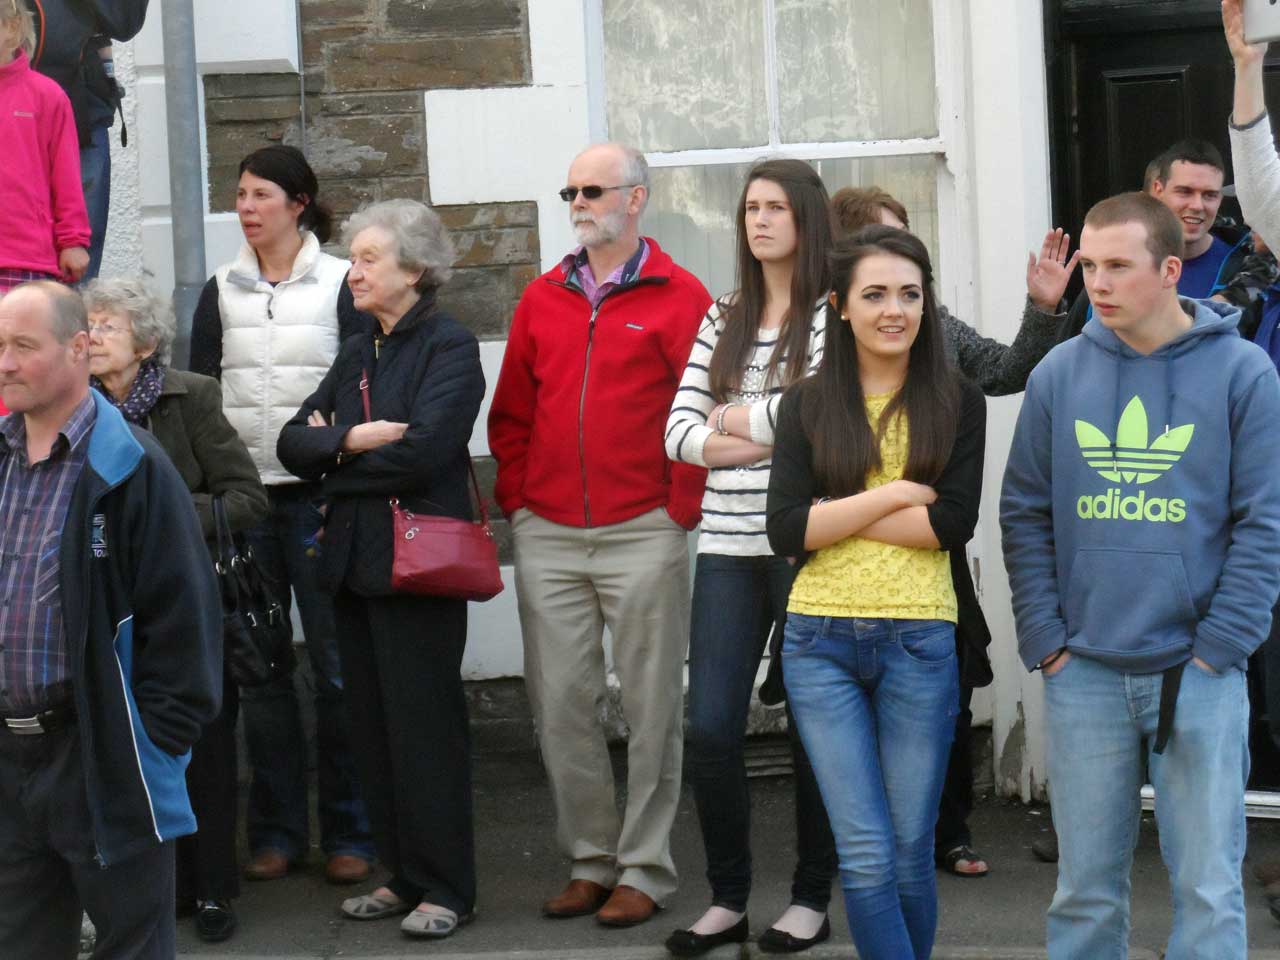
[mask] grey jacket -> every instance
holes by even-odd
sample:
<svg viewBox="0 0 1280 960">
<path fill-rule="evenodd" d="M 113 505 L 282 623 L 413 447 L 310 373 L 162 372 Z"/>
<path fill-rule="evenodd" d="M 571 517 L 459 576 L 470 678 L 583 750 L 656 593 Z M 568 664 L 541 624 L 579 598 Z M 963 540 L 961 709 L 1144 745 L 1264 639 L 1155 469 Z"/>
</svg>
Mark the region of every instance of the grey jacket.
<svg viewBox="0 0 1280 960">
<path fill-rule="evenodd" d="M 1033 368 L 1056 343 L 1057 327 L 1063 315 L 1043 312 L 1027 298 L 1019 330 L 1013 342 L 1008 345 L 981 335 L 972 327 L 950 313 L 945 306 L 939 306 L 939 313 L 944 329 L 948 356 L 964 376 L 979 386 L 987 396 L 1001 396 L 1022 392 Z"/>
</svg>

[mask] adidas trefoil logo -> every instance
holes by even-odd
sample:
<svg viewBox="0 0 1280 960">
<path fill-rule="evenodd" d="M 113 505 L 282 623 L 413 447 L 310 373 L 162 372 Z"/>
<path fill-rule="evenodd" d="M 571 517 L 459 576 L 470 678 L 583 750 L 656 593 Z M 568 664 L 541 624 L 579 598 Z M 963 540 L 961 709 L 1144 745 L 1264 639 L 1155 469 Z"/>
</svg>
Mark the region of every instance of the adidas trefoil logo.
<svg viewBox="0 0 1280 960">
<path fill-rule="evenodd" d="M 1194 423 L 1167 430 L 1149 443 L 1148 417 L 1140 398 L 1135 395 L 1126 406 L 1116 427 L 1115 444 L 1098 428 L 1083 420 L 1075 420 L 1076 439 L 1086 463 L 1103 478 L 1114 483 L 1145 484 L 1157 479 L 1170 470 L 1182 457 L 1194 435 Z M 1097 496 L 1081 496 L 1076 506 L 1081 519 L 1111 519 L 1179 522 L 1185 518 L 1186 501 L 1179 499 L 1148 498 L 1144 490 L 1126 497 L 1118 487 Z"/>
</svg>

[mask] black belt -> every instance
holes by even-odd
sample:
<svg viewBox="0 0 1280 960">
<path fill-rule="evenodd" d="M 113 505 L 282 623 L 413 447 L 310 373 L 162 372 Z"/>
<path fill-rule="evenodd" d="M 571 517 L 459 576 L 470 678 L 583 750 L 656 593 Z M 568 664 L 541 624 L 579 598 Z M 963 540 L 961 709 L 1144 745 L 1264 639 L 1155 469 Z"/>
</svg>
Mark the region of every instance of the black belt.
<svg viewBox="0 0 1280 960">
<path fill-rule="evenodd" d="M 74 724 L 76 717 L 75 709 L 70 701 L 31 715 L 23 716 L 2 717 L 4 726 L 11 733 L 18 735 L 36 735 L 60 731 Z"/>
<path fill-rule="evenodd" d="M 1157 733 L 1153 750 L 1154 754 L 1162 754 L 1172 732 L 1177 699 L 1186 665 L 1186 661 L 1164 670 L 1159 708 Z"/>
</svg>

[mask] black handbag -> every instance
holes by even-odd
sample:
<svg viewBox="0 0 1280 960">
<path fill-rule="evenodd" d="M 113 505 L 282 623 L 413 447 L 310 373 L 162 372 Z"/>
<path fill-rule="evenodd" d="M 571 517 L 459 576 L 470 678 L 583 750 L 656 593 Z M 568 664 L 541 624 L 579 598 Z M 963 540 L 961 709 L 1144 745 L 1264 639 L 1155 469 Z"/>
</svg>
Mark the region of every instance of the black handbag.
<svg viewBox="0 0 1280 960">
<path fill-rule="evenodd" d="M 252 551 L 243 538 L 232 533 L 222 498 L 216 495 L 212 500 L 217 546 L 215 569 L 220 585 L 223 609 L 224 655 L 230 674 L 241 687 L 259 686 L 292 672 L 295 664 L 290 620 L 270 589 L 266 578 L 256 565 Z"/>
</svg>

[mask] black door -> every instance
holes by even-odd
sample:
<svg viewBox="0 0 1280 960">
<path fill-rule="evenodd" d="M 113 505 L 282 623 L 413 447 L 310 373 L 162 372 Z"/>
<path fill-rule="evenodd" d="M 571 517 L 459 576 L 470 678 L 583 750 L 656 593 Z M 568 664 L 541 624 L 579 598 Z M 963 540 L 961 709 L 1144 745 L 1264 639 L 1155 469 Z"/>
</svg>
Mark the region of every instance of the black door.
<svg viewBox="0 0 1280 960">
<path fill-rule="evenodd" d="M 1217 0 L 1046 0 L 1046 33 L 1055 220 L 1076 235 L 1085 212 L 1096 201 L 1123 190 L 1140 189 L 1146 164 L 1165 147 L 1184 137 L 1204 138 L 1219 147 L 1230 166 L 1227 121 L 1231 106 L 1232 73 Z M 1269 93 L 1280 98 L 1280 77 L 1269 71 Z"/>
</svg>

